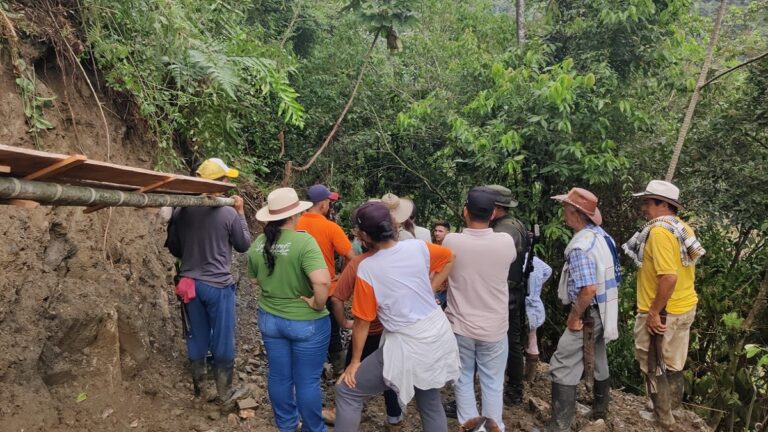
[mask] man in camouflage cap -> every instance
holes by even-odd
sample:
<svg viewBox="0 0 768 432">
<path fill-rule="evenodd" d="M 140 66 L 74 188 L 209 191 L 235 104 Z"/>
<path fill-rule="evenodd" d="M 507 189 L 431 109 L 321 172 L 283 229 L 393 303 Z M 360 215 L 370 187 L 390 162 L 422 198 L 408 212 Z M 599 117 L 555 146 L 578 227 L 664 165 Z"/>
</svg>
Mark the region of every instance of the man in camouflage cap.
<svg viewBox="0 0 768 432">
<path fill-rule="evenodd" d="M 527 229 L 523 223 L 509 214 L 509 209 L 515 207 L 519 204 L 514 198 L 510 189 L 500 185 L 490 185 L 486 187 L 495 191 L 498 195 L 490 226 L 495 232 L 503 232 L 509 234 L 514 240 L 517 254 L 515 260 L 510 267 L 508 277 L 508 284 L 510 292 L 509 301 L 509 325 L 508 334 L 509 350 L 506 373 L 507 377 L 507 385 L 505 389 L 505 403 L 509 405 L 516 405 L 522 403 L 524 366 L 522 334 L 524 323 L 526 287 L 523 281 L 523 267 L 529 242 Z"/>
</svg>

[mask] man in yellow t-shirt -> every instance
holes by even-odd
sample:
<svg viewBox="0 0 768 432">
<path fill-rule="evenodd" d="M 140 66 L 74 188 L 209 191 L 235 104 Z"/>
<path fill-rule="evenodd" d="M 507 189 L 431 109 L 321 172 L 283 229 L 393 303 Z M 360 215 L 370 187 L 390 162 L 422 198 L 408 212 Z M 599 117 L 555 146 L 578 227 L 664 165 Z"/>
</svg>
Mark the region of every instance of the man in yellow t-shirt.
<svg viewBox="0 0 768 432">
<path fill-rule="evenodd" d="M 682 371 L 687 359 L 690 331 L 695 315 L 698 298 L 694 285 L 695 263 L 698 256 L 690 256 L 687 246 L 693 242 L 697 245 L 694 231 L 676 215 L 681 208 L 679 201 L 679 189 L 668 181 L 652 180 L 644 191 L 633 195 L 639 198 L 643 216 L 649 221 L 639 233 L 625 246 L 625 250 L 641 263 L 637 278 L 637 313 L 634 331 L 635 343 L 635 356 L 644 374 L 657 419 L 665 429 L 672 428 L 675 422 L 671 412 L 680 406 L 684 388 Z M 663 338 L 660 342 L 667 380 L 657 379 L 655 371 L 649 372 L 649 352 L 657 351 L 651 346 L 659 338 Z"/>
</svg>

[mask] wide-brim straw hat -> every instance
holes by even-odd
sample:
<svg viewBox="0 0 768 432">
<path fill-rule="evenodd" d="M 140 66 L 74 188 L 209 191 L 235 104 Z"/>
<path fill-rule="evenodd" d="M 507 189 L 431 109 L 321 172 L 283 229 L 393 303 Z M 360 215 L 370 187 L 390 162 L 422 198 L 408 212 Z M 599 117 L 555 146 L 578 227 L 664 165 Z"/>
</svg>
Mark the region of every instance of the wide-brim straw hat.
<svg viewBox="0 0 768 432">
<path fill-rule="evenodd" d="M 397 223 L 402 223 L 409 219 L 414 209 L 414 202 L 406 198 L 401 198 L 392 193 L 387 193 L 381 197 L 381 201 L 390 211 Z"/>
<path fill-rule="evenodd" d="M 256 219 L 262 222 L 267 222 L 285 219 L 289 217 L 302 212 L 310 208 L 313 204 L 308 201 L 300 201 L 297 194 L 293 188 L 278 188 L 271 192 L 267 198 L 267 205 L 259 210 L 256 215 Z"/>
<path fill-rule="evenodd" d="M 635 197 L 642 197 L 662 200 L 674 206 L 679 209 L 683 209 L 683 206 L 680 204 L 679 199 L 680 191 L 676 186 L 669 182 L 661 180 L 653 180 L 649 182 L 644 191 L 632 194 Z"/>
<path fill-rule="evenodd" d="M 555 200 L 573 205 L 577 209 L 586 215 L 587 215 L 590 220 L 597 225 L 601 225 L 603 220 L 600 210 L 597 206 L 598 200 L 596 196 L 588 190 L 581 188 L 572 188 L 567 194 L 552 196 L 551 198 Z"/>
</svg>

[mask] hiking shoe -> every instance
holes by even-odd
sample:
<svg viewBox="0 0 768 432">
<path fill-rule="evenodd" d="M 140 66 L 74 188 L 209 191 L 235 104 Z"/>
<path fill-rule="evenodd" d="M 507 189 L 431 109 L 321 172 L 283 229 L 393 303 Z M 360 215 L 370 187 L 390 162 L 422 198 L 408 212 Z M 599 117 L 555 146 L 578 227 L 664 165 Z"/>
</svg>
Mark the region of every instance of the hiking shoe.
<svg viewBox="0 0 768 432">
<path fill-rule="evenodd" d="M 448 401 L 443 404 L 446 416 L 450 418 L 452 418 L 456 419 L 457 417 L 457 409 L 456 402 L 457 401 L 453 400 L 452 401 Z"/>
<path fill-rule="evenodd" d="M 514 406 L 521 405 L 523 402 L 523 398 L 521 394 L 505 392 L 504 395 L 503 399 L 504 405 L 509 406 Z"/>
<path fill-rule="evenodd" d="M 401 421 L 400 423 L 394 424 L 387 423 L 385 427 L 386 432 L 400 432 L 402 429 L 403 424 Z"/>
</svg>

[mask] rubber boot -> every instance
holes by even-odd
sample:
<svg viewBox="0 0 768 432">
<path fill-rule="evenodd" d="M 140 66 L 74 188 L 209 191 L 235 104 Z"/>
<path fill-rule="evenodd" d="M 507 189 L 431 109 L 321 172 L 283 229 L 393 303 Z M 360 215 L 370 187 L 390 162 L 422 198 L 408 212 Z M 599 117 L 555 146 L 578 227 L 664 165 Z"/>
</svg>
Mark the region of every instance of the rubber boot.
<svg viewBox="0 0 768 432">
<path fill-rule="evenodd" d="M 223 403 L 228 401 L 232 393 L 232 385 L 234 364 L 232 363 L 222 365 L 217 365 L 215 369 L 215 379 L 218 397 L 218 400 Z"/>
<path fill-rule="evenodd" d="M 610 379 L 605 379 L 607 380 L 599 381 L 595 380 L 593 387 L 593 398 L 592 409 L 590 413 L 590 418 L 593 420 L 601 419 L 606 420 L 607 418 L 610 398 Z"/>
<path fill-rule="evenodd" d="M 552 412 L 551 419 L 546 430 L 549 432 L 566 432 L 570 431 L 570 427 L 575 414 L 576 402 L 577 386 L 572 386 L 552 383 L 552 404 L 551 408 Z"/>
<path fill-rule="evenodd" d="M 205 360 L 207 367 L 207 372 L 206 379 L 210 381 L 215 383 L 216 378 L 215 377 L 215 362 L 212 354 L 208 353 L 206 356 Z"/>
<path fill-rule="evenodd" d="M 190 361 L 189 366 L 190 373 L 191 373 L 195 397 L 200 397 L 202 391 L 202 387 L 204 383 L 206 372 L 206 363 L 204 359 L 202 360 Z"/>
<path fill-rule="evenodd" d="M 667 378 L 661 375 L 656 381 L 656 393 L 652 393 L 650 390 L 650 385 L 648 385 L 649 393 L 650 398 L 653 404 L 653 409 L 657 420 L 663 428 L 668 429 L 673 428 L 675 421 L 671 411 L 670 389 Z"/>
<path fill-rule="evenodd" d="M 680 409 L 682 406 L 682 401 L 685 389 L 685 381 L 683 372 L 679 371 L 667 373 L 670 395 L 670 408 L 674 411 Z"/>
<path fill-rule="evenodd" d="M 535 354 L 530 354 L 526 353 L 525 356 L 524 379 L 527 383 L 534 383 L 537 377 L 538 368 L 539 356 Z"/>
</svg>

